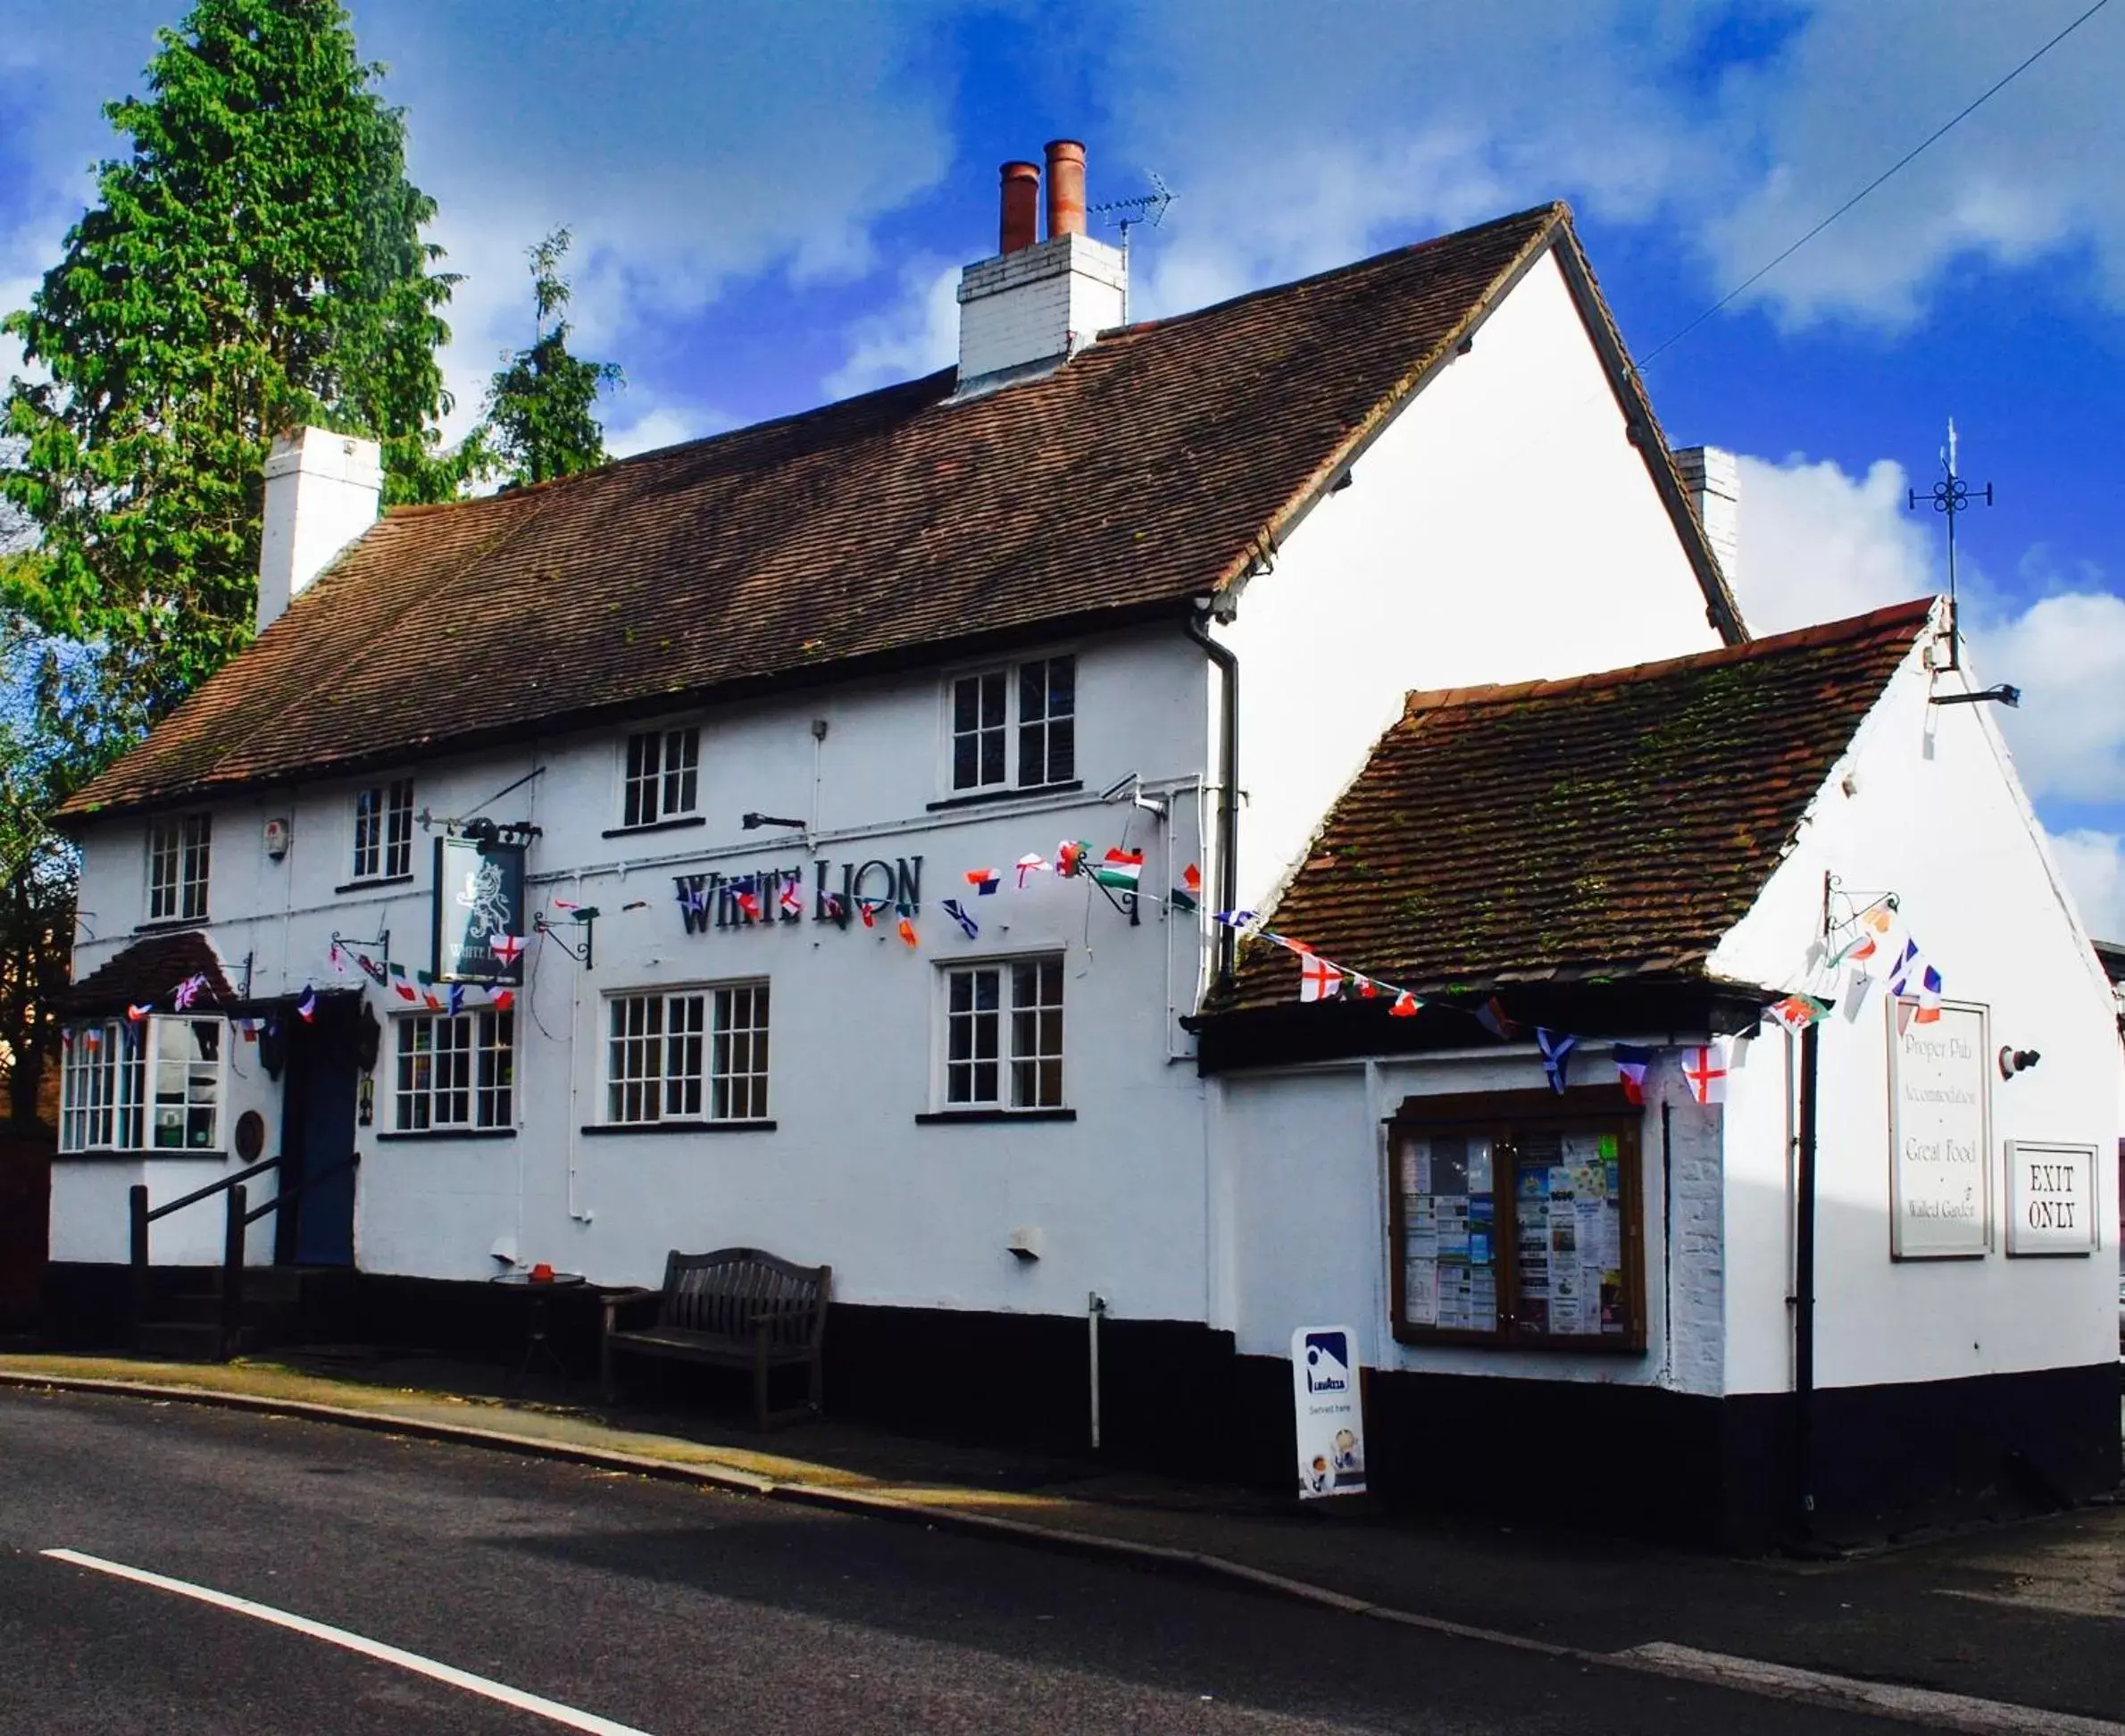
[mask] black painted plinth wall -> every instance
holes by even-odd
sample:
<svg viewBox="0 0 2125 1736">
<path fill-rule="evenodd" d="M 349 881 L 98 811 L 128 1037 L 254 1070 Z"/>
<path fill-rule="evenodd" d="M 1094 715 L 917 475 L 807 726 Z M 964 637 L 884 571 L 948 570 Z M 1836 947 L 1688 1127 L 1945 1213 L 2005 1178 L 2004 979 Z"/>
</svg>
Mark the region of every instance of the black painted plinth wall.
<svg viewBox="0 0 2125 1736">
<path fill-rule="evenodd" d="M 1760 1553 L 1802 1536 L 1789 1394 L 1699 1398 L 1640 1386 L 1370 1371 L 1366 1373 L 1367 1438 L 1373 1490 L 1394 1507 L 1485 1514 L 1522 1523 L 1633 1535 L 1695 1547 Z M 1935 1525 L 2029 1514 L 2118 1489 L 2121 1481 L 2118 1366 L 2106 1362 L 2091 1367 L 1821 1392 L 1816 1398 L 1813 1540 L 1838 1543 L 1891 1537 Z M 1088 1455 L 1089 1340 L 1083 1318 L 837 1305 L 829 1315 L 826 1388 L 829 1412 L 913 1433 L 974 1440 L 1072 1457 Z M 1232 1335 L 1191 1323 L 1106 1320 L 1101 1327 L 1103 1459 L 1201 1479 L 1289 1488 L 1296 1457 L 1289 1365 L 1284 1359 L 1237 1356 Z M 351 1313 L 343 1303 L 313 1336 L 430 1349 L 469 1359 L 511 1361 L 522 1345 L 524 1291 L 479 1284 L 362 1274 Z M 124 1267 L 53 1264 L 46 1276 L 46 1341 L 76 1349 L 124 1344 L 129 1319 Z M 549 1297 L 547 1330 L 557 1349 L 586 1378 L 596 1371 L 598 1311 L 593 1295 L 562 1291 Z M 744 1414 L 745 1376 L 672 1368 L 659 1389 L 653 1373 L 629 1376 L 626 1390 Z"/>
</svg>

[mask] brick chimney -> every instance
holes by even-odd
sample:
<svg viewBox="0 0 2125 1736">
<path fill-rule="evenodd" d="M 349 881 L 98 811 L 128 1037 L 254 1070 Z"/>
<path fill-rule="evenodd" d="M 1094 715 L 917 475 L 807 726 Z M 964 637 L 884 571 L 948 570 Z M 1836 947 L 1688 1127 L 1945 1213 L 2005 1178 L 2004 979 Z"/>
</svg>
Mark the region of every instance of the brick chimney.
<svg viewBox="0 0 2125 1736">
<path fill-rule="evenodd" d="M 335 558 L 377 521 L 382 482 L 379 445 L 375 441 L 308 427 L 275 438 L 266 462 L 262 532 L 257 588 L 256 629 L 262 632 Z"/>
<path fill-rule="evenodd" d="M 1052 370 L 1090 343 L 1098 330 L 1121 323 L 1126 300 L 1126 262 L 1120 250 L 1087 235 L 1083 146 L 1058 139 L 1046 146 L 1047 238 L 1037 242 L 1033 231 L 1041 171 L 1030 163 L 1014 162 L 1002 165 L 1000 253 L 965 268 L 957 293 L 961 316 L 958 396 L 972 395 Z"/>
<path fill-rule="evenodd" d="M 1714 447 L 1705 446 L 1678 449 L 1672 455 L 1684 485 L 1691 496 L 1723 575 L 1730 586 L 1738 581 L 1738 463 L 1734 453 Z"/>
</svg>

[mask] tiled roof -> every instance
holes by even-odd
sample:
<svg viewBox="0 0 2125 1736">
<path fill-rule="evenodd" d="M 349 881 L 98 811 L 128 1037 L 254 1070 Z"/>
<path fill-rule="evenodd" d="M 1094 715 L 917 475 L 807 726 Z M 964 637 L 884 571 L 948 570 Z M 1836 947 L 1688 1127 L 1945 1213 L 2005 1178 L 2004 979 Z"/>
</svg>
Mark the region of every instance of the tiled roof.
<svg viewBox="0 0 2125 1736">
<path fill-rule="evenodd" d="M 232 787 L 384 764 L 437 748 L 521 739 L 527 727 L 604 721 L 829 671 L 844 675 L 915 653 L 1172 612 L 1239 575 L 1284 533 L 1529 264 L 1554 242 L 1603 331 L 1610 330 L 1561 204 L 1535 210 L 1189 314 L 1112 331 L 1052 374 L 955 404 L 951 371 L 808 413 L 482 500 L 393 512 L 138 748 L 74 798 L 70 814 L 182 800 Z M 1633 424 L 1652 422 L 1632 377 L 1618 371 Z M 1730 599 L 1714 579 L 1707 607 L 1738 637 Z M 1669 462 L 1654 430 L 1655 480 Z"/>
<path fill-rule="evenodd" d="M 1426 994 L 1524 981 L 1696 973 L 1719 939 L 1745 914 L 1787 848 L 1804 812 L 1929 620 L 1929 598 L 1746 645 L 1573 680 L 1412 694 L 1329 819 L 1266 922 L 1338 964 Z M 1298 962 L 1291 952 L 1255 939 L 1243 945 L 1229 1006 L 1267 1006 L 1296 997 Z"/>
<path fill-rule="evenodd" d="M 208 981 L 196 1004 L 204 1010 L 234 1006 L 238 997 L 222 971 L 220 959 L 203 932 L 184 930 L 145 938 L 126 947 L 65 992 L 60 1011 L 66 1016 L 96 1016 L 119 1014 L 132 1005 L 151 1005 L 160 1013 L 172 1010 L 171 994 L 180 982 L 203 972 Z"/>
</svg>

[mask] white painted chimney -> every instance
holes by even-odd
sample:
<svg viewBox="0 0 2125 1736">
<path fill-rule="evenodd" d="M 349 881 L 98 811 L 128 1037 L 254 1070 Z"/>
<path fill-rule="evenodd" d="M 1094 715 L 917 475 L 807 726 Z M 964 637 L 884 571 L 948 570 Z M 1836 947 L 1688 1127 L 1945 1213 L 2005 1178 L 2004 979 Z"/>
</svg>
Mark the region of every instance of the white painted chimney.
<svg viewBox="0 0 2125 1736">
<path fill-rule="evenodd" d="M 1690 493 L 1726 581 L 1731 586 L 1738 583 L 1738 539 L 1739 523 L 1738 459 L 1732 452 L 1708 446 L 1674 450 L 1673 456 L 1685 488 Z"/>
<path fill-rule="evenodd" d="M 1085 233 L 1084 148 L 1072 141 L 1057 140 L 1046 146 L 1048 237 L 1036 241 L 1033 219 L 1040 171 L 1029 163 L 1004 164 L 999 255 L 966 266 L 956 295 L 961 309 L 958 395 L 963 396 L 1052 369 L 1090 343 L 1098 330 L 1123 323 L 1126 305 L 1127 262 L 1121 251 Z"/>
<path fill-rule="evenodd" d="M 378 518 L 382 485 L 380 448 L 377 441 L 308 427 L 275 438 L 266 462 L 262 532 L 257 588 L 256 629 L 262 632 L 346 547 L 361 536 Z"/>
</svg>

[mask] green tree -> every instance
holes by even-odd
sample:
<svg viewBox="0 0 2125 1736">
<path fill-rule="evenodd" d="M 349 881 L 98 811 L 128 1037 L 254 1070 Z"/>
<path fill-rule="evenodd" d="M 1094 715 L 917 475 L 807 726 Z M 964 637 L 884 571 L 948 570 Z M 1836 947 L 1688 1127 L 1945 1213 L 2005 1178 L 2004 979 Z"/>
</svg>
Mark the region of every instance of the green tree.
<svg viewBox="0 0 2125 1736">
<path fill-rule="evenodd" d="M 0 580 L 0 603 L 42 631 L 96 647 L 113 717 L 133 730 L 151 722 L 249 638 L 254 613 L 264 456 L 275 431 L 310 421 L 381 439 L 389 500 L 436 499 L 456 492 L 465 459 L 440 451 L 436 424 L 448 406 L 436 356 L 453 282 L 421 233 L 435 207 L 404 176 L 405 118 L 377 95 L 382 69 L 360 62 L 348 17 L 336 0 L 198 0 L 178 28 L 161 31 L 143 96 L 109 104 L 104 112 L 129 149 L 100 165 L 97 196 L 28 307 L 5 320 L 44 377 L 11 382 L 4 421 L 21 454 L 0 473 L 0 490 L 33 522 L 44 559 Z"/>
<path fill-rule="evenodd" d="M 602 426 L 594 413 L 601 390 L 625 384 L 618 363 L 589 362 L 571 355 L 566 346 L 570 327 L 562 316 L 571 292 L 559 268 L 571 244 L 571 230 L 562 226 L 527 251 L 534 286 L 535 327 L 533 346 L 513 354 L 490 380 L 479 440 L 488 472 L 505 475 L 510 485 L 535 483 L 590 469 L 606 461 Z"/>
</svg>

